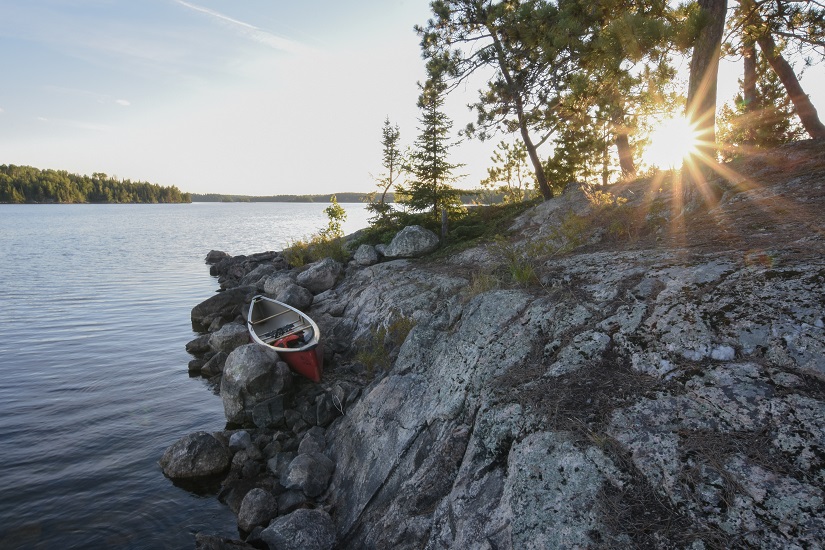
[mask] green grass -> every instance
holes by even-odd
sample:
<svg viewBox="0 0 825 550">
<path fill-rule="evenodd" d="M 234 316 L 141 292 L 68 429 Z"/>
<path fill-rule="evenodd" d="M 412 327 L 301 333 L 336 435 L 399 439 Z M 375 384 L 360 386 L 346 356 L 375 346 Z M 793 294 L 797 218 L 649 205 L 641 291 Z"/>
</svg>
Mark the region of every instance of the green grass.
<svg viewBox="0 0 825 550">
<path fill-rule="evenodd" d="M 388 372 L 401 346 L 414 326 L 413 320 L 398 313 L 392 313 L 388 324 L 379 326 L 370 331 L 369 335 L 357 343 L 357 350 L 354 358 L 356 362 L 363 364 L 370 378 L 374 378 L 378 372 Z"/>
</svg>

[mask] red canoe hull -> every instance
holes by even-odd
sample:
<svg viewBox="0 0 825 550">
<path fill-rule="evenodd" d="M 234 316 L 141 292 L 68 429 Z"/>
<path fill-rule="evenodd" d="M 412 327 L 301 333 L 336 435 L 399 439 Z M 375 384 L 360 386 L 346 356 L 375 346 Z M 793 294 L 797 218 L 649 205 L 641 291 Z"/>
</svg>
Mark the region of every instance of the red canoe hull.
<svg viewBox="0 0 825 550">
<path fill-rule="evenodd" d="M 299 351 L 289 351 L 291 352 L 278 351 L 279 357 L 295 372 L 315 382 L 320 382 L 322 376 L 323 366 L 323 349 L 320 344 L 313 349 L 307 349 Z"/>
</svg>

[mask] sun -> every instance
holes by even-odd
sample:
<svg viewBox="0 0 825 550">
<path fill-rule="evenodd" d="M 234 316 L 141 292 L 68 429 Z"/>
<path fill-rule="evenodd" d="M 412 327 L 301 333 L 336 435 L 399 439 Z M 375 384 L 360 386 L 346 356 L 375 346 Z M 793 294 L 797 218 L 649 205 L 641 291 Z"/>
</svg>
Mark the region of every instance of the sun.
<svg viewBox="0 0 825 550">
<path fill-rule="evenodd" d="M 651 131 L 649 144 L 642 157 L 648 165 L 666 169 L 680 168 L 684 160 L 697 152 L 698 138 L 697 130 L 683 117 L 672 117 L 662 121 Z"/>
</svg>

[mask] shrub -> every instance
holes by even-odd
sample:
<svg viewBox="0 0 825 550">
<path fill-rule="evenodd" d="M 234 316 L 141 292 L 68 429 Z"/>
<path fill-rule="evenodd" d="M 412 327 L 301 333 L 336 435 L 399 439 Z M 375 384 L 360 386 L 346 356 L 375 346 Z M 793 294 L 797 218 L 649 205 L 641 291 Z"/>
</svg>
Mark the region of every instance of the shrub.
<svg viewBox="0 0 825 550">
<path fill-rule="evenodd" d="M 491 250 L 500 260 L 500 268 L 508 281 L 520 286 L 528 286 L 539 283 L 537 269 L 541 257 L 546 254 L 546 244 L 529 242 L 520 246 L 509 241 L 503 237 L 495 237 Z"/>
<path fill-rule="evenodd" d="M 283 252 L 284 257 L 291 267 L 300 267 L 305 265 L 328 257 L 344 263 L 349 259 L 350 253 L 347 249 L 342 238 L 328 238 L 321 235 L 315 235 L 305 239 L 300 239 L 291 243 Z"/>
<path fill-rule="evenodd" d="M 331 204 L 324 210 L 328 218 L 328 225 L 313 236 L 293 242 L 283 251 L 283 255 L 291 267 L 299 267 L 315 261 L 329 257 L 343 263 L 349 259 L 349 253 L 344 244 L 342 225 L 346 218 L 346 212 L 338 203 L 335 194 L 330 199 Z"/>
<path fill-rule="evenodd" d="M 466 294 L 472 297 L 500 287 L 501 282 L 498 276 L 493 273 L 479 272 L 471 275 L 469 284 L 465 289 Z"/>
<path fill-rule="evenodd" d="M 385 325 L 381 325 L 371 330 L 369 336 L 361 340 L 357 346 L 358 350 L 354 359 L 365 366 L 370 377 L 374 377 L 377 371 L 385 372 L 389 370 L 401 346 L 414 326 L 414 320 L 393 311 L 390 316 L 390 321 Z"/>
</svg>

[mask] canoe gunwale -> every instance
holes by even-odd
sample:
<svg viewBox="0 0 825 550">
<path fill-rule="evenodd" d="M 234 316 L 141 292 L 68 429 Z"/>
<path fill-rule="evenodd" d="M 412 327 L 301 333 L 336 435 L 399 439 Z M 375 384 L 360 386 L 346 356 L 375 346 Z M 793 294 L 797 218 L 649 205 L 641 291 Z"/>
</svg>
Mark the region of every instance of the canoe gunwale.
<svg viewBox="0 0 825 550">
<path fill-rule="evenodd" d="M 276 351 L 282 360 L 295 372 L 317 383 L 321 381 L 323 366 L 323 349 L 321 345 L 321 335 L 318 326 L 311 318 L 292 306 L 263 295 L 256 295 L 251 299 L 247 319 L 247 327 L 252 341 Z M 276 342 L 297 334 L 302 331 L 312 331 L 311 337 L 303 346 L 295 348 L 276 346 L 267 342 L 261 337 L 269 333 L 274 333 L 269 341 Z M 295 320 L 288 318 L 284 321 L 279 323 L 265 324 L 267 319 L 271 320 L 291 312 L 296 315 Z M 255 320 L 256 306 L 260 303 L 266 303 L 260 307 L 264 315 L 261 319 Z M 267 331 L 259 335 L 256 329 L 256 325 Z"/>
<path fill-rule="evenodd" d="M 252 298 L 247 319 L 247 326 L 252 339 L 257 343 L 268 347 L 280 353 L 292 353 L 313 350 L 320 343 L 320 332 L 316 323 L 308 316 L 299 310 L 286 304 L 262 295 L 257 295 Z M 313 334 L 309 342 L 300 347 L 296 348 L 279 347 L 265 341 L 256 331 L 255 326 L 270 319 L 290 312 L 295 313 L 302 322 L 302 326 L 280 335 L 276 339 L 280 339 L 308 328 L 312 330 Z M 260 301 L 264 301 L 272 303 L 277 307 L 284 308 L 284 310 L 260 319 L 253 320 L 253 315 L 256 303 Z"/>
</svg>

